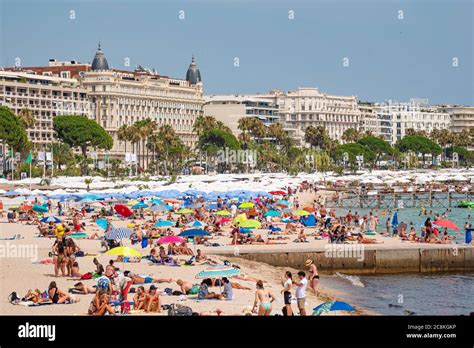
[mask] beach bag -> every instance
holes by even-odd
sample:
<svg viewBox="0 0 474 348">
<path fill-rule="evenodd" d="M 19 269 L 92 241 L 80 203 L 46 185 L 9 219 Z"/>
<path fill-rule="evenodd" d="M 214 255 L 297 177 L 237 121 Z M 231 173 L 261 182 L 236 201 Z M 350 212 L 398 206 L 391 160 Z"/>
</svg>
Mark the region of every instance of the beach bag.
<svg viewBox="0 0 474 348">
<path fill-rule="evenodd" d="M 173 305 L 171 305 L 168 311 L 168 315 L 171 316 L 192 316 L 193 314 L 193 312 L 191 308 L 186 306 L 181 306 L 177 308 Z"/>
<path fill-rule="evenodd" d="M 165 288 L 164 291 L 164 293 L 168 295 L 172 295 L 173 291 L 173 289 L 169 288 Z"/>
<path fill-rule="evenodd" d="M 91 272 L 89 272 L 84 274 L 83 274 L 80 279 L 81 280 L 85 280 L 92 279 L 92 275 L 93 276 Z"/>
<path fill-rule="evenodd" d="M 130 307 L 131 309 L 130 303 L 129 301 L 125 301 L 121 303 L 121 313 L 124 314 L 129 314 L 130 312 Z"/>
<path fill-rule="evenodd" d="M 12 292 L 8 297 L 8 301 L 12 304 L 18 304 L 20 302 L 20 298 L 18 297 L 16 292 Z"/>
</svg>

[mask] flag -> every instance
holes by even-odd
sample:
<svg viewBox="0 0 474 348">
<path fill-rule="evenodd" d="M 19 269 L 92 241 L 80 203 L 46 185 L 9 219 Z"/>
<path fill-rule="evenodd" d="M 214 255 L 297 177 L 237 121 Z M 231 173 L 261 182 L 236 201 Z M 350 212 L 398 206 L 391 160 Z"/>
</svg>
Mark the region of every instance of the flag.
<svg viewBox="0 0 474 348">
<path fill-rule="evenodd" d="M 32 163 L 33 155 L 32 157 L 32 152 L 30 151 L 24 163 L 25 164 L 30 164 Z"/>
</svg>

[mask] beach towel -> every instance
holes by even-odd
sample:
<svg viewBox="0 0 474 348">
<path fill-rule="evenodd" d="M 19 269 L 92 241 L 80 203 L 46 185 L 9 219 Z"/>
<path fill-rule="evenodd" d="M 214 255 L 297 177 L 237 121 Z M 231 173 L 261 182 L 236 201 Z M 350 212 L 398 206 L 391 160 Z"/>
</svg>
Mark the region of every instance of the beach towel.
<svg viewBox="0 0 474 348">
<path fill-rule="evenodd" d="M 0 240 L 16 240 L 23 239 L 25 238 L 20 235 L 21 234 L 16 234 L 18 235 L 15 235 L 11 237 L 4 237 L 0 238 Z"/>
</svg>

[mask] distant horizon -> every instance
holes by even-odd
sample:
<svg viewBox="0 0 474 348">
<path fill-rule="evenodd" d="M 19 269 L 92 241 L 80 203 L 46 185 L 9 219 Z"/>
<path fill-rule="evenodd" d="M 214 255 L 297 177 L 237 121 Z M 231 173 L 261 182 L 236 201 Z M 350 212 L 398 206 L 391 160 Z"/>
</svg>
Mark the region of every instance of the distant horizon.
<svg viewBox="0 0 474 348">
<path fill-rule="evenodd" d="M 337 0 L 333 1 L 285 0 L 265 1 L 237 0 L 223 3 L 212 0 L 164 0 L 157 3 L 146 0 L 128 1 L 65 1 L 0 0 L 0 66 L 13 67 L 19 58 L 22 66 L 47 66 L 50 58 L 65 61 L 75 60 L 90 64 L 100 42 L 111 68 L 132 71 L 137 65 L 156 70 L 158 74 L 184 80 L 193 53 L 202 76 L 205 95 L 239 95 L 263 93 L 276 89 L 286 92 L 302 87 L 313 88 L 332 95 L 355 96 L 359 101 L 381 103 L 388 101 L 408 102 L 412 98 L 428 99 L 430 105 L 474 105 L 474 3 L 468 0 L 404 0 L 386 1 L 364 0 L 359 1 Z"/>
</svg>

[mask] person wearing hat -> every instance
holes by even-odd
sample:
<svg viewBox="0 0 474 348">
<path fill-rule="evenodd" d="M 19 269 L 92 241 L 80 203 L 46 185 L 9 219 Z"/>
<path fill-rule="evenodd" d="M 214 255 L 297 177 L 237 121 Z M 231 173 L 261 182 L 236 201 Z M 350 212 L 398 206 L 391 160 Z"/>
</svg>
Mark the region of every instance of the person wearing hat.
<svg viewBox="0 0 474 348">
<path fill-rule="evenodd" d="M 313 261 L 314 260 L 308 259 L 305 263 L 306 267 L 308 267 L 309 275 L 309 285 L 315 294 L 317 294 L 317 289 L 319 282 L 320 277 L 319 276 L 317 268 Z"/>
</svg>

